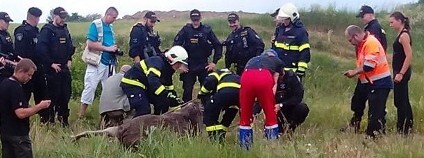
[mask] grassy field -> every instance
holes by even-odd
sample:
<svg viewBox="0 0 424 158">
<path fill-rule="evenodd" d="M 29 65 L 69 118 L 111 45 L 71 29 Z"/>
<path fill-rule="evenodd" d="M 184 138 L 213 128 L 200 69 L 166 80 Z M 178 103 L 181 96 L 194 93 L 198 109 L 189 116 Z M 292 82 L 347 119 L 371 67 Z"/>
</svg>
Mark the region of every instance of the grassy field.
<svg viewBox="0 0 424 158">
<path fill-rule="evenodd" d="M 414 115 L 414 134 L 406 138 L 395 134 L 396 109 L 393 104 L 393 96 L 391 92 L 387 105 L 387 122 L 388 134 L 375 142 L 371 142 L 364 139 L 364 134 L 344 133 L 339 132 L 340 127 L 345 126 L 351 116 L 350 105 L 350 100 L 355 84 L 356 79 L 347 79 L 340 73 L 354 66 L 354 60 L 353 47 L 349 45 L 343 35 L 344 28 L 350 24 L 359 24 L 359 19 L 354 18 L 354 13 L 343 11 L 336 11 L 332 8 L 324 9 L 317 8 L 300 13 L 309 31 L 312 50 L 312 60 L 305 81 L 305 100 L 310 108 L 310 113 L 304 124 L 290 137 L 285 136 L 276 141 L 269 142 L 263 139 L 262 129 L 259 122 L 255 126 L 255 142 L 252 151 L 242 151 L 237 144 L 237 135 L 236 120 L 228 133 L 227 142 L 223 144 L 216 144 L 208 141 L 204 132 L 197 137 L 183 136 L 178 136 L 167 131 L 154 131 L 152 135 L 142 142 L 139 150 L 133 151 L 122 147 L 117 140 L 105 137 L 92 137 L 75 143 L 68 139 L 70 135 L 89 129 L 95 129 L 99 119 L 97 100 L 89 109 L 88 117 L 84 120 L 77 120 L 77 114 L 79 106 L 79 98 L 82 88 L 82 82 L 85 68 L 80 58 L 84 36 L 89 23 L 70 23 L 69 27 L 79 51 L 74 56 L 73 69 L 73 99 L 70 104 L 71 112 L 71 128 L 63 129 L 59 126 L 42 126 L 37 117 L 32 117 L 31 136 L 35 157 L 150 157 L 273 157 L 396 157 L 424 157 L 424 116 L 419 114 L 424 113 L 423 99 L 424 89 L 424 65 L 420 62 L 424 59 L 423 52 L 422 37 L 424 33 L 422 21 L 415 22 L 413 26 L 414 56 L 413 63 L 414 73 L 410 83 L 410 97 Z M 241 22 L 254 28 L 264 40 L 268 48 L 270 36 L 274 30 L 274 25 L 270 16 L 264 15 L 256 17 L 242 18 Z M 162 48 L 169 48 L 176 32 L 185 24 L 185 20 L 162 22 L 156 27 L 164 42 Z M 119 46 L 124 50 L 128 51 L 128 34 L 135 21 L 120 21 L 114 24 Z M 210 24 L 220 39 L 224 40 L 229 31 L 225 19 L 206 19 L 205 23 Z M 389 45 L 394 41 L 395 34 L 390 28 L 387 21 L 387 14 L 381 13 L 378 17 L 387 33 Z M 415 11 L 407 11 L 409 16 L 419 18 L 422 11 L 422 6 L 414 6 Z M 181 83 L 175 75 L 175 85 L 181 95 Z M 131 63 L 127 55 L 120 59 L 120 64 Z M 329 41 L 328 40 L 328 30 L 334 30 Z M 217 67 L 224 67 L 221 59 Z M 362 129 L 364 129 L 366 122 L 364 118 Z"/>
</svg>

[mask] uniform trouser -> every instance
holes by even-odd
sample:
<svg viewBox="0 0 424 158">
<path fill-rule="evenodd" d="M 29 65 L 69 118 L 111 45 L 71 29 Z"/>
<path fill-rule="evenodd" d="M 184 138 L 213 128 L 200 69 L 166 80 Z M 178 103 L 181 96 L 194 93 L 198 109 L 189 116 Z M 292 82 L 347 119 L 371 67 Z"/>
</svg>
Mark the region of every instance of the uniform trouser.
<svg viewBox="0 0 424 158">
<path fill-rule="evenodd" d="M 33 156 L 32 150 L 31 141 L 28 135 L 26 136 L 15 136 L 1 135 L 2 153 L 2 158 L 32 158 Z"/>
<path fill-rule="evenodd" d="M 404 78 L 401 82 L 397 83 L 394 84 L 394 102 L 395 106 L 397 109 L 397 116 L 398 114 L 397 123 L 397 129 L 399 133 L 408 134 L 412 128 L 413 126 L 413 115 L 411 105 L 409 99 L 408 86 L 409 78 L 410 76 L 405 76 L 407 75 L 412 75 L 409 73 L 410 74 L 406 73 Z"/>
<path fill-rule="evenodd" d="M 237 62 L 236 67 L 236 74 L 240 76 L 241 76 L 244 71 L 247 61 L 241 61 L 241 60 Z"/>
<path fill-rule="evenodd" d="M 86 70 L 84 77 L 84 88 L 82 92 L 81 101 L 81 103 L 88 104 L 92 104 L 93 100 L 94 100 L 95 92 L 99 82 L 103 83 L 102 84 L 102 87 L 105 87 L 104 82 L 109 76 L 109 74 L 113 75 L 115 72 L 115 66 L 113 65 L 109 65 L 99 64 L 98 67 L 93 66 L 88 64 Z"/>
<path fill-rule="evenodd" d="M 241 77 L 240 100 L 240 126 L 250 126 L 251 122 L 253 104 L 254 104 L 256 97 L 264 110 L 266 119 L 265 122 L 265 126 L 273 126 L 277 125 L 277 116 L 274 110 L 275 102 L 274 95 L 272 89 L 274 85 L 274 81 L 272 75 L 268 70 L 262 69 L 249 69 L 244 71 Z"/>
<path fill-rule="evenodd" d="M 386 113 L 385 108 L 386 110 L 386 104 L 390 89 L 388 88 L 384 89 L 371 89 L 368 93 L 368 101 L 369 105 L 368 116 L 368 124 L 366 132 L 367 135 L 374 137 L 379 134 L 385 133 L 385 124 L 386 122 L 385 117 Z"/>
<path fill-rule="evenodd" d="M 151 104 L 153 104 L 154 111 L 154 115 L 159 115 L 165 113 L 169 110 L 169 107 L 174 107 L 179 105 L 174 103 L 176 102 L 170 99 L 164 97 L 153 94 L 149 94 L 149 100 Z M 177 95 L 176 91 L 172 90 L 169 92 L 173 93 L 173 95 L 177 96 Z"/>
<path fill-rule="evenodd" d="M 308 105 L 304 103 L 300 103 L 296 105 L 284 105 L 278 113 L 277 112 L 279 126 L 280 130 L 278 131 L 283 132 L 285 127 L 288 127 L 289 130 L 294 131 L 295 131 L 296 127 L 297 127 L 302 123 L 303 123 L 308 115 L 309 111 Z"/>
<path fill-rule="evenodd" d="M 184 89 L 183 96 L 183 101 L 186 102 L 191 100 L 192 98 L 193 87 L 196 81 L 196 78 L 200 83 L 200 85 L 202 85 L 205 78 L 208 74 L 207 70 L 202 68 L 201 69 L 193 71 L 190 71 L 186 73 L 180 74 L 180 79 L 183 83 L 183 91 Z"/>
<path fill-rule="evenodd" d="M 69 69 L 65 69 L 63 67 L 61 71 L 57 73 L 53 72 L 48 73 L 46 77 L 47 80 L 47 84 L 48 96 L 51 100 L 51 105 L 46 109 L 42 110 L 40 115 L 42 116 L 41 121 L 44 122 L 51 121 L 49 122 L 54 122 L 55 114 L 56 112 L 60 119 L 62 119 L 67 125 L 67 120 L 69 116 L 70 112 L 68 105 L 71 96 L 72 90 L 71 84 L 72 80 L 71 75 Z"/>
<path fill-rule="evenodd" d="M 204 107 L 203 123 L 206 125 L 206 128 L 218 125 L 221 125 L 225 127 L 229 127 L 237 114 L 238 110 L 237 107 L 239 104 L 239 89 L 230 88 L 226 88 L 214 94 L 210 100 L 208 101 Z M 218 121 L 221 111 L 225 112 L 221 121 L 220 122 Z M 214 130 L 207 130 L 208 132 Z"/>
<path fill-rule="evenodd" d="M 151 109 L 149 101 L 145 90 L 140 87 L 128 86 L 130 87 L 122 87 L 123 92 L 127 95 L 131 109 L 135 109 L 135 113 L 134 117 L 135 117 L 152 113 L 151 112 Z"/>
<path fill-rule="evenodd" d="M 359 130 L 360 123 L 366 106 L 366 102 L 368 99 L 369 85 L 365 84 L 363 84 L 358 80 L 356 85 L 354 93 L 351 99 L 351 109 L 354 113 L 352 117 L 349 125 L 358 128 L 355 130 Z"/>
</svg>

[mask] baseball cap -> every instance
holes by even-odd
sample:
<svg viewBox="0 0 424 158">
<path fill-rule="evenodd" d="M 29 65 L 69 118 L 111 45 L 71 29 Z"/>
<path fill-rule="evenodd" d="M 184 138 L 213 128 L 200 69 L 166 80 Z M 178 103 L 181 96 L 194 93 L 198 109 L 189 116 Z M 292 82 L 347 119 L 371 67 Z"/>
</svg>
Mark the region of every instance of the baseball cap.
<svg viewBox="0 0 424 158">
<path fill-rule="evenodd" d="M 13 21 L 10 17 L 6 12 L 0 12 L 0 19 L 1 19 L 7 22 L 13 22 Z"/>
<path fill-rule="evenodd" d="M 42 15 L 42 11 L 38 8 L 36 7 L 32 7 L 28 9 L 28 13 L 36 17 L 40 17 Z"/>
<path fill-rule="evenodd" d="M 195 9 L 194 8 L 191 12 L 190 10 L 190 19 L 194 21 L 199 20 L 200 20 L 201 16 L 201 14 L 199 10 Z"/>
<path fill-rule="evenodd" d="M 160 22 L 160 21 L 157 17 L 155 13 L 151 11 L 148 11 L 145 15 L 144 17 L 149 19 L 153 21 L 151 22 L 155 21 L 154 22 L 158 21 L 156 22 Z"/>
<path fill-rule="evenodd" d="M 63 8 L 62 7 L 58 7 L 53 10 L 53 14 L 56 15 L 60 16 L 62 18 L 66 18 L 68 16 L 68 12 Z"/>
<path fill-rule="evenodd" d="M 276 17 L 278 15 L 280 8 L 276 9 L 274 13 L 270 14 L 271 17 Z"/>
<path fill-rule="evenodd" d="M 231 22 L 236 22 L 234 21 L 239 20 L 239 16 L 235 13 L 230 13 L 228 16 L 228 21 Z"/>
<path fill-rule="evenodd" d="M 360 10 L 357 16 L 356 17 L 360 18 L 358 17 L 363 17 L 364 15 L 369 13 L 374 14 L 374 10 L 369 6 L 367 5 L 363 5 Z"/>
</svg>

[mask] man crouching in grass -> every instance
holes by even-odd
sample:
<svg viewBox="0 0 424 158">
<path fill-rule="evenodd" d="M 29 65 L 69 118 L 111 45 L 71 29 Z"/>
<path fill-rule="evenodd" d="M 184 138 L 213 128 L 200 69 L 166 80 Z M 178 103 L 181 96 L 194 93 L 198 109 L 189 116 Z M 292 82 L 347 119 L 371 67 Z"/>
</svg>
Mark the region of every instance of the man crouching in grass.
<svg viewBox="0 0 424 158">
<path fill-rule="evenodd" d="M 26 100 L 22 85 L 28 82 L 32 77 L 37 68 L 33 62 L 29 59 L 22 59 L 17 64 L 14 70 L 14 74 L 9 78 L 2 81 L 0 85 L 0 103 L 1 125 L 0 129 L 2 149 L 2 157 L 12 157 L 29 158 L 33 157 L 31 143 L 29 136 L 30 125 L 29 124 L 29 117 L 37 113 L 37 112 L 50 106 L 50 100 L 42 100 L 39 104 L 30 107 L 28 102 Z M 0 59 L 0 63 L 4 61 Z"/>
</svg>

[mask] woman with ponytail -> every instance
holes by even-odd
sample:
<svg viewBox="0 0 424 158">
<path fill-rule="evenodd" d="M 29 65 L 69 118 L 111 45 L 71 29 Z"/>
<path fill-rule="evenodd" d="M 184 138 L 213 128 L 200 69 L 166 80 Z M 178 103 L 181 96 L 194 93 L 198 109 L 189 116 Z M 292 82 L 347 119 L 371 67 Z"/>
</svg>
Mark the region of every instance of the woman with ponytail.
<svg viewBox="0 0 424 158">
<path fill-rule="evenodd" d="M 393 44 L 393 60 L 392 64 L 394 77 L 394 103 L 397 110 L 398 119 L 397 120 L 397 129 L 398 133 L 406 135 L 410 133 L 413 125 L 413 115 L 411 105 L 409 99 L 408 87 L 408 83 L 411 77 L 411 68 L 410 64 L 412 59 L 412 43 L 410 33 L 410 26 L 408 17 L 406 17 L 400 12 L 395 11 L 391 14 L 389 19 L 390 25 L 398 34 L 396 39 Z"/>
</svg>

